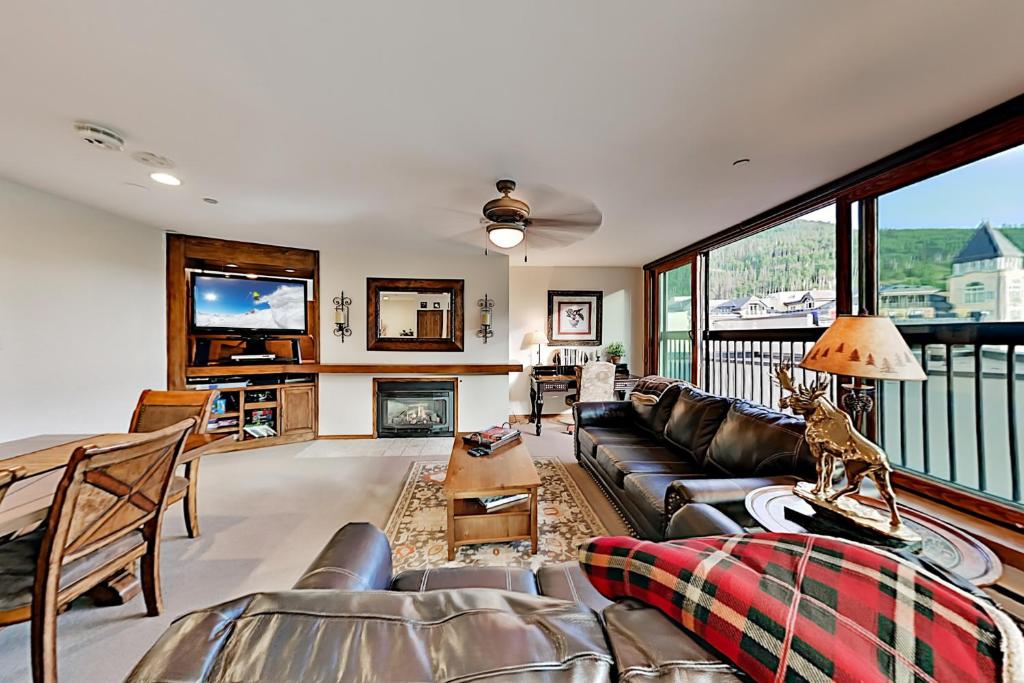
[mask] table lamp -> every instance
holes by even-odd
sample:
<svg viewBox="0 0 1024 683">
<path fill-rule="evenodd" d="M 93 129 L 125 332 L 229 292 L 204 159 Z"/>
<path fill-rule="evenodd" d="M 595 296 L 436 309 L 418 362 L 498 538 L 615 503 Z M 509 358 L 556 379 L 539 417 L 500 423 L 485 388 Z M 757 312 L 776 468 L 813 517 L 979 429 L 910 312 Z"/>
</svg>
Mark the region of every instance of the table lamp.
<svg viewBox="0 0 1024 683">
<path fill-rule="evenodd" d="M 536 364 L 541 365 L 541 345 L 547 342 L 545 334 L 538 330 L 534 330 L 527 335 L 525 342 L 526 346 L 537 345 L 538 360 Z"/>
<path fill-rule="evenodd" d="M 865 379 L 899 381 L 925 381 L 927 376 L 896 327 L 887 316 L 841 315 L 822 335 L 799 364 L 801 368 L 854 378 L 853 384 L 842 384 L 847 391 L 843 398 L 843 406 L 851 416 L 857 429 L 861 429 L 862 418 L 873 409 L 874 401 L 872 394 L 875 388 L 858 380 Z"/>
</svg>

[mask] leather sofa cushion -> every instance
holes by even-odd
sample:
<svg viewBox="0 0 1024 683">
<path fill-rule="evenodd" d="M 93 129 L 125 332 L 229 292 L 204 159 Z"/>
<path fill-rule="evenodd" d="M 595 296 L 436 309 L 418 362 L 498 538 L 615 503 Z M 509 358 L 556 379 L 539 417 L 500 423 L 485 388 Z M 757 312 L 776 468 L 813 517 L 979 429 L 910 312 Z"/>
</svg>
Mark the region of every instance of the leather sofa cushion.
<svg viewBox="0 0 1024 683">
<path fill-rule="evenodd" d="M 177 618 L 126 678 L 133 683 L 156 681 L 429 681 L 441 680 L 562 681 L 602 681 L 610 679 L 613 663 L 598 616 L 585 606 L 551 598 L 494 590 L 464 589 L 418 593 L 391 592 L 295 591 L 255 594 Z"/>
<path fill-rule="evenodd" d="M 595 457 L 598 446 L 605 444 L 627 444 L 658 445 L 655 440 L 630 427 L 577 427 L 578 438 L 580 446 L 581 454 L 591 458 Z"/>
<path fill-rule="evenodd" d="M 576 561 L 547 565 L 537 569 L 537 581 L 540 591 L 543 595 L 586 605 L 599 614 L 607 607 L 614 604 L 598 592 L 589 581 Z"/>
<path fill-rule="evenodd" d="M 665 494 L 671 483 L 680 477 L 673 474 L 631 474 L 625 478 L 623 486 L 626 495 L 630 497 L 634 505 L 654 529 L 663 530 L 665 526 Z"/>
<path fill-rule="evenodd" d="M 683 384 L 675 384 L 666 389 L 655 404 L 650 404 L 631 398 L 633 424 L 643 432 L 652 437 L 661 438 L 670 414 Z"/>
<path fill-rule="evenodd" d="M 45 530 L 41 527 L 6 543 L 0 544 L 0 609 L 8 610 L 31 605 L 38 558 Z M 93 552 L 64 564 L 61 569 L 59 583 L 61 589 L 68 588 L 93 572 L 119 557 L 145 545 L 141 531 L 132 531 L 115 541 Z"/>
<path fill-rule="evenodd" d="M 538 594 L 537 583 L 534 573 L 529 569 L 520 567 L 500 566 L 491 567 L 449 567 L 409 570 L 399 573 L 392 582 L 391 589 L 395 591 L 416 592 L 451 589 L 470 588 L 485 588 L 505 590 L 534 595 Z"/>
<path fill-rule="evenodd" d="M 729 410 L 731 403 L 729 399 L 704 392 L 689 386 L 682 386 L 665 426 L 664 435 L 665 440 L 698 465 L 703 465 L 707 454 L 708 447 Z"/>
<path fill-rule="evenodd" d="M 802 419 L 781 413 L 744 401 L 737 400 L 732 405 L 710 444 L 705 462 L 706 475 L 710 478 L 718 476 L 735 477 L 794 474 L 806 479 L 813 479 L 815 475 L 814 461 L 804 437 L 805 424 Z"/>
<path fill-rule="evenodd" d="M 693 476 L 702 476 L 702 470 L 693 464 L 686 462 L 678 455 L 660 445 L 614 444 L 598 446 L 596 457 L 597 465 L 621 488 L 626 476 L 633 473 L 656 473 L 675 474 L 680 477 Z"/>
<path fill-rule="evenodd" d="M 657 610 L 633 600 L 621 600 L 606 608 L 603 613 L 608 640 L 616 660 L 620 682 L 696 683 L 733 683 L 743 680 L 736 670 Z"/>
</svg>

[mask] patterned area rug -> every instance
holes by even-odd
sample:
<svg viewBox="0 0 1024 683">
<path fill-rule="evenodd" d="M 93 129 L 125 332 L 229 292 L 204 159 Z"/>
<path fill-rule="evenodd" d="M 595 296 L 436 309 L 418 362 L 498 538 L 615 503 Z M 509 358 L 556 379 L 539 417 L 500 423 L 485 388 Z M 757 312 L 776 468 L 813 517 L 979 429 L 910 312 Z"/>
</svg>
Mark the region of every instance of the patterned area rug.
<svg viewBox="0 0 1024 683">
<path fill-rule="evenodd" d="M 485 565 L 515 566 L 535 569 L 544 565 L 577 559 L 578 546 L 596 536 L 607 535 L 607 531 L 563 465 L 555 459 L 535 458 L 534 462 L 542 482 L 539 497 L 538 553 L 531 556 L 529 541 L 464 546 L 458 547 L 455 561 L 447 561 L 446 529 L 447 517 L 442 485 L 445 478 L 447 461 L 422 461 L 413 464 L 398 501 L 387 523 L 386 532 L 393 550 L 394 571 L 429 567 Z"/>
</svg>

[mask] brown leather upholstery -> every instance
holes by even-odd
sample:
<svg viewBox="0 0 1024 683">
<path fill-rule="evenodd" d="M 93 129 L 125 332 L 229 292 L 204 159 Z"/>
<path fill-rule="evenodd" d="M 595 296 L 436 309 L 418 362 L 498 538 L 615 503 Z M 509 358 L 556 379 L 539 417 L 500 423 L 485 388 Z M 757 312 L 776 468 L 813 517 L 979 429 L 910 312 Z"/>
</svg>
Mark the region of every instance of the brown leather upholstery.
<svg viewBox="0 0 1024 683">
<path fill-rule="evenodd" d="M 174 681 L 540 681 L 610 681 L 613 661 L 599 619 L 588 607 L 556 599 L 481 588 L 417 593 L 383 592 L 301 591 L 256 594 L 185 616 L 174 622 L 126 679 L 131 682 Z"/>
<path fill-rule="evenodd" d="M 680 477 L 693 476 L 703 476 L 703 470 L 695 464 L 683 460 L 660 445 L 622 444 L 598 445 L 595 459 L 598 465 L 618 487 L 623 487 L 625 476 L 634 473 L 671 473 Z"/>
<path fill-rule="evenodd" d="M 616 661 L 620 682 L 724 683 L 745 680 L 734 669 L 655 609 L 627 600 L 612 605 L 604 610 L 603 615 L 608 641 Z"/>
<path fill-rule="evenodd" d="M 31 604 L 38 560 L 45 529 L 40 528 L 32 532 L 0 545 L 0 609 L 7 610 Z M 67 588 L 108 563 L 144 545 L 145 541 L 140 531 L 134 531 L 95 552 L 83 556 L 66 563 L 61 567 L 59 582 L 60 588 Z"/>
<path fill-rule="evenodd" d="M 586 605 L 599 614 L 607 607 L 614 603 L 598 592 L 585 576 L 578 562 L 573 561 L 552 565 L 546 565 L 537 570 L 536 580 L 541 594 L 548 596 Z"/>
<path fill-rule="evenodd" d="M 666 537 L 672 539 L 681 539 L 704 536 L 744 533 L 746 530 L 721 510 L 711 505 L 702 503 L 691 503 L 683 506 L 672 515 L 665 533 Z"/>
<path fill-rule="evenodd" d="M 804 438 L 804 419 L 780 413 L 745 401 L 735 401 L 709 444 L 705 466 L 711 476 L 743 477 L 794 474 L 810 480 L 816 476 L 814 459 Z"/>
<path fill-rule="evenodd" d="M 732 403 L 729 399 L 704 392 L 689 386 L 682 386 L 666 424 L 663 438 L 689 460 L 703 466 L 710 445 Z"/>
<path fill-rule="evenodd" d="M 755 477 L 679 480 L 671 483 L 666 495 L 666 513 L 670 518 L 678 510 L 692 503 L 702 503 L 712 505 L 720 509 L 740 525 L 748 527 L 756 524 L 746 510 L 745 501 L 747 494 L 755 489 L 773 485 L 786 484 L 792 485 L 800 480 L 796 477 L 786 476 L 777 477 Z"/>
<path fill-rule="evenodd" d="M 595 457 L 598 446 L 608 444 L 621 444 L 658 445 L 656 440 L 638 434 L 635 430 L 629 427 L 589 427 L 581 430 L 577 422 L 578 443 L 582 452 L 591 457 Z"/>
<path fill-rule="evenodd" d="M 378 590 L 387 590 L 391 584 L 392 564 L 390 546 L 386 536 L 376 527 L 368 523 L 347 523 L 331 539 L 294 585 L 295 589 Z"/>
<path fill-rule="evenodd" d="M 679 480 L 677 475 L 671 474 L 633 474 L 626 478 L 624 484 L 624 491 L 636 508 L 643 516 L 648 526 L 658 538 L 662 537 L 668 517 L 665 510 L 665 495 L 670 485 Z"/>
<path fill-rule="evenodd" d="M 494 567 L 447 567 L 405 571 L 394 577 L 390 590 L 409 592 L 419 592 L 460 588 L 486 588 L 511 591 L 527 594 L 538 594 L 536 577 L 531 570 L 519 567 L 498 566 Z"/>
<path fill-rule="evenodd" d="M 669 523 L 675 511 L 692 502 L 706 502 L 719 508 L 741 526 L 753 525 L 743 503 L 751 482 L 780 474 L 810 480 L 815 478 L 814 460 L 804 438 L 804 420 L 747 402 L 713 395 L 687 385 L 675 385 L 665 392 L 656 406 L 645 406 L 637 401 L 578 403 L 575 407 L 577 418 L 576 457 L 618 507 L 627 521 L 644 539 L 663 540 L 669 527 L 678 530 L 686 527 Z M 674 495 L 668 484 L 681 479 L 699 490 L 701 480 L 711 482 L 708 489 L 728 494 L 715 499 L 689 500 L 681 489 Z M 660 435 L 651 433 L 664 417 L 664 427 Z"/>
</svg>

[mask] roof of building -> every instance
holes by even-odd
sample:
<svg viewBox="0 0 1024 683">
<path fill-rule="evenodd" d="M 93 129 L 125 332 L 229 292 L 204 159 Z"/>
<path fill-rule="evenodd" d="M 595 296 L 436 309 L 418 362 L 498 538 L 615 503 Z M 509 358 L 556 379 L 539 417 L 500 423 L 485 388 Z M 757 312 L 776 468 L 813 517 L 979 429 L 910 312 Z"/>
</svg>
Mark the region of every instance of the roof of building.
<svg viewBox="0 0 1024 683">
<path fill-rule="evenodd" d="M 955 258 L 953 263 L 962 263 L 992 259 L 1007 256 L 1024 256 L 1023 252 L 998 230 L 992 227 L 989 222 L 984 221 L 978 227 L 966 245 Z"/>
</svg>

